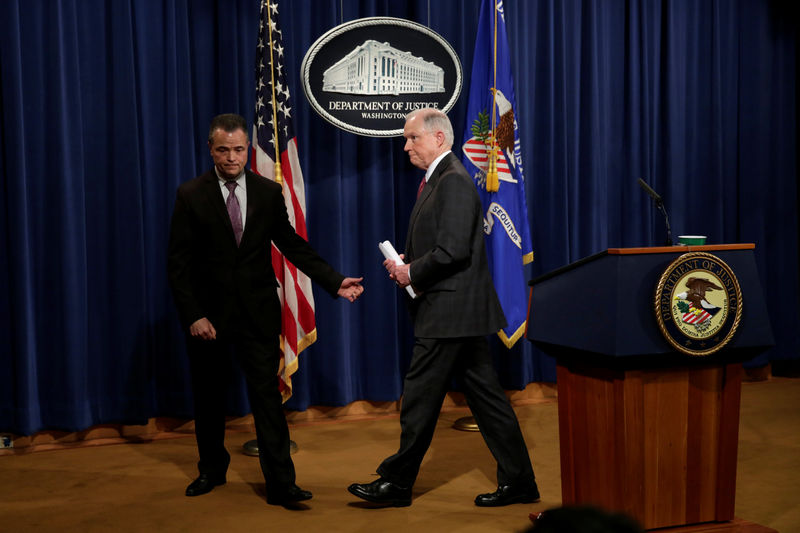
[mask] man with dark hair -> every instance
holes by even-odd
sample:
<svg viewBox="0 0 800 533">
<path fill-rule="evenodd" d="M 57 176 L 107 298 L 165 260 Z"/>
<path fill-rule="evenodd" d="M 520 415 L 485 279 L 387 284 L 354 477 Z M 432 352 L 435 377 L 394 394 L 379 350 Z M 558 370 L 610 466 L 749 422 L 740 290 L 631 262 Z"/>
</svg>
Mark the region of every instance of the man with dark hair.
<svg viewBox="0 0 800 533">
<path fill-rule="evenodd" d="M 241 130 L 245 132 L 245 136 L 247 137 L 247 127 L 245 119 L 241 115 L 235 114 L 223 114 L 213 117 L 211 123 L 210 122 L 208 140 L 210 146 L 213 141 L 217 128 L 227 133 L 231 133 L 237 130 Z"/>
<path fill-rule="evenodd" d="M 284 505 L 309 499 L 313 496 L 296 485 L 294 468 L 289 449 L 289 434 L 279 389 L 281 310 L 271 259 L 271 243 L 275 244 L 285 257 L 333 296 L 355 301 L 362 293 L 361 278 L 346 277 L 330 267 L 294 229 L 289 222 L 281 186 L 245 169 L 249 145 L 245 119 L 238 115 L 227 114 L 215 117 L 211 122 L 208 145 L 214 165 L 213 169 L 181 185 L 177 192 L 169 239 L 168 264 L 169 281 L 182 323 L 186 329 L 195 411 L 195 430 L 199 456 L 199 477 L 186 488 L 186 496 L 202 495 L 225 483 L 230 457 L 224 446 L 227 359 L 232 350 L 244 373 L 256 430 L 261 467 L 265 478 L 268 504 Z"/>
<path fill-rule="evenodd" d="M 381 477 L 370 484 L 353 484 L 347 489 L 353 494 L 370 502 L 396 506 L 410 506 L 413 485 L 425 454 L 431 442 L 443 400 L 453 376 L 461 381 L 465 396 L 483 436 L 497 463 L 498 488 L 495 492 L 477 495 L 474 503 L 479 506 L 496 506 L 537 501 L 539 495 L 527 449 L 515 415 L 499 382 L 490 357 L 486 336 L 497 332 L 506 322 L 490 276 L 483 234 L 481 202 L 471 177 L 455 155 L 451 153 L 453 131 L 448 117 L 437 109 L 422 109 L 408 114 L 404 128 L 405 148 L 412 164 L 427 171 L 411 214 L 405 248 L 405 264 L 397 265 L 389 259 L 383 263 L 391 278 L 401 287 L 412 286 L 419 296 L 411 302 L 415 339 L 410 367 L 406 375 L 401 411 L 401 438 L 398 452 L 383 461 L 377 470 Z"/>
</svg>

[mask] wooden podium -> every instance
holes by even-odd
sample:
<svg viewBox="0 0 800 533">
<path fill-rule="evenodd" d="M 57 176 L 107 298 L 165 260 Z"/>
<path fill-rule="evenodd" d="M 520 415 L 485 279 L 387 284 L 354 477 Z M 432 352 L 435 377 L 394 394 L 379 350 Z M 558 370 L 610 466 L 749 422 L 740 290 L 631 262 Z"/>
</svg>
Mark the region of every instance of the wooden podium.
<svg viewBox="0 0 800 533">
<path fill-rule="evenodd" d="M 712 522 L 722 523 L 734 520 L 734 509 L 742 363 L 772 345 L 772 335 L 756 269 L 752 244 L 734 245 L 686 246 L 628 249 L 610 249 L 532 280 L 527 337 L 544 351 L 556 357 L 563 504 L 591 504 L 631 515 L 646 529 L 675 527 Z M 742 319 L 730 342 L 718 352 L 701 358 L 675 351 L 658 328 L 653 305 L 656 286 L 662 273 L 679 255 L 696 250 L 711 253 L 729 265 L 738 278 L 743 304 Z"/>
</svg>

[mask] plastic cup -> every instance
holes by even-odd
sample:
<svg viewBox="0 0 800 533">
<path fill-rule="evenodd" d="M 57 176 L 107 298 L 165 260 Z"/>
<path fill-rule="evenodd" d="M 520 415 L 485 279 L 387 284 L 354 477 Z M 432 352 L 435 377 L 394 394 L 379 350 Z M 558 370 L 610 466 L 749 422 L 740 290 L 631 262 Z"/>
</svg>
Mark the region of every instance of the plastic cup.
<svg viewBox="0 0 800 533">
<path fill-rule="evenodd" d="M 678 237 L 678 239 L 680 244 L 689 245 L 705 245 L 707 236 L 701 235 L 682 235 Z"/>
</svg>

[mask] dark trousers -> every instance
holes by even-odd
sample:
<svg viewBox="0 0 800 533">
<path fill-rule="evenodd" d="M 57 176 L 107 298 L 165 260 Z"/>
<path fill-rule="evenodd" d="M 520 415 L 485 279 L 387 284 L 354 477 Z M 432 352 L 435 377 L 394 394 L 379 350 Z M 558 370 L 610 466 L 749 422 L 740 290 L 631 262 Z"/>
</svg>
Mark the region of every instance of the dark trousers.
<svg viewBox="0 0 800 533">
<path fill-rule="evenodd" d="M 228 335 L 218 335 L 218 340 L 206 341 L 189 337 L 188 344 L 195 412 L 195 430 L 199 456 L 198 468 L 200 472 L 215 475 L 225 475 L 230 457 L 224 446 L 225 412 L 231 352 L 235 356 L 246 378 L 248 396 L 255 423 L 261 467 L 265 478 L 267 493 L 280 492 L 295 483 L 295 470 L 290 454 L 288 427 L 283 409 L 279 386 L 278 373 L 280 357 L 279 338 L 267 339 L 248 328 L 237 326 Z"/>
<path fill-rule="evenodd" d="M 485 441 L 497 462 L 497 484 L 528 483 L 534 481 L 534 474 L 526 446 L 515 414 L 499 382 L 489 354 L 488 343 L 484 336 L 452 339 L 416 339 L 409 370 L 405 378 L 400 420 L 401 424 L 401 439 L 399 451 L 382 462 L 377 471 L 384 478 L 401 486 L 410 487 L 414 484 L 423 458 L 430 445 L 444 398 L 453 377 L 460 381 L 468 404 Z"/>
</svg>

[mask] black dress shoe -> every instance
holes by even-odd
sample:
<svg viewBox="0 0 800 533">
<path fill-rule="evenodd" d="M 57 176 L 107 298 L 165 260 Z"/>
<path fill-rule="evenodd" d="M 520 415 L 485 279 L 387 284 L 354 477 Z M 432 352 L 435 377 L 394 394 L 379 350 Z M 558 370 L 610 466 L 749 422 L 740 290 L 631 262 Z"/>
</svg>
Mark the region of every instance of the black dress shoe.
<svg viewBox="0 0 800 533">
<path fill-rule="evenodd" d="M 491 507 L 503 506 L 518 503 L 532 503 L 540 500 L 540 495 L 535 481 L 529 484 L 519 485 L 500 485 L 496 491 L 492 493 L 481 494 L 476 497 L 475 502 L 476 506 Z"/>
<path fill-rule="evenodd" d="M 369 502 L 398 507 L 409 506 L 411 503 L 411 488 L 405 488 L 388 481 L 381 477 L 377 480 L 368 484 L 360 484 L 356 483 L 352 484 L 347 488 L 349 492 Z"/>
<path fill-rule="evenodd" d="M 312 493 L 302 489 L 295 484 L 286 489 L 277 491 L 268 491 L 267 498 L 267 503 L 274 505 L 286 505 L 308 500 L 312 499 Z"/>
<path fill-rule="evenodd" d="M 220 476 L 213 476 L 215 475 L 201 473 L 198 478 L 193 481 L 187 488 L 185 492 L 186 496 L 197 496 L 205 494 L 211 491 L 216 486 L 226 484 L 226 479 L 224 475 Z"/>
</svg>

